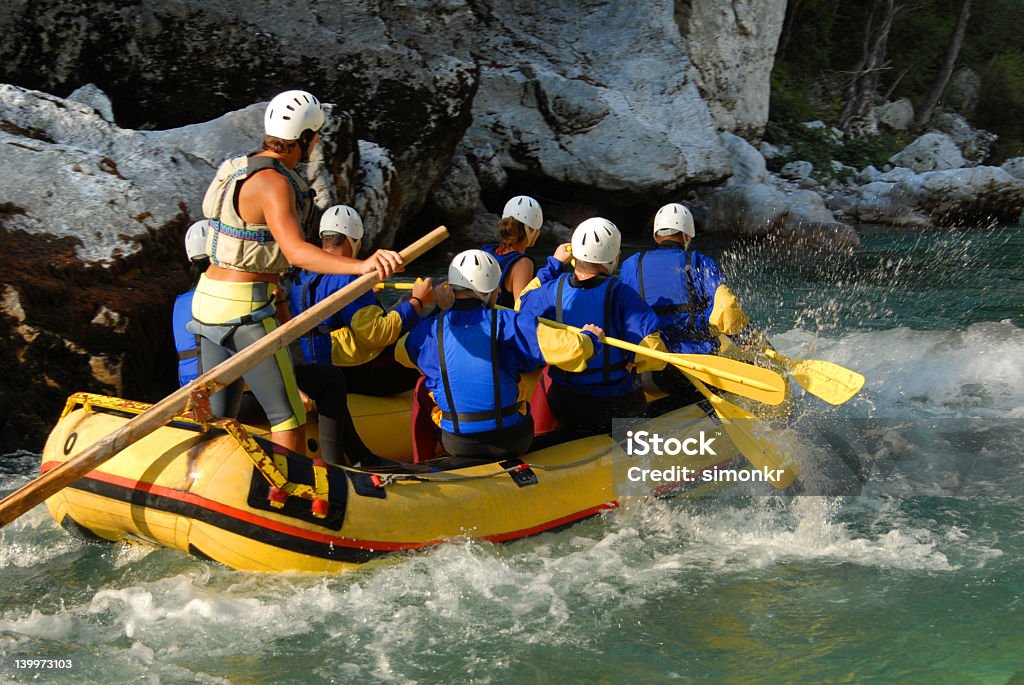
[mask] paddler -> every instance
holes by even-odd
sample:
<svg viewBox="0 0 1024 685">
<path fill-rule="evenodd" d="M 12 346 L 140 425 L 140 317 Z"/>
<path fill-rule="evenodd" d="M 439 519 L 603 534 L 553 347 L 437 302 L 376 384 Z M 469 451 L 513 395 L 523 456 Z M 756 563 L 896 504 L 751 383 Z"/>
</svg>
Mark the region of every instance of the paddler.
<svg viewBox="0 0 1024 685">
<path fill-rule="evenodd" d="M 535 266 L 531 258 L 526 255 L 525 251 L 536 244 L 543 222 L 543 214 L 539 203 L 530 196 L 517 196 L 512 198 L 505 204 L 498 228 L 500 243 L 482 245 L 483 250 L 495 258 L 501 269 L 499 294 L 497 304 L 512 308 L 524 287 L 534 278 Z"/>
<path fill-rule="evenodd" d="M 210 368 L 259 340 L 276 328 L 275 301 L 280 276 L 291 266 L 328 274 L 363 274 L 375 271 L 384 279 L 401 268 L 402 259 L 395 251 L 379 250 L 365 261 L 328 253 L 303 239 L 307 229 L 312 229 L 315 212 L 312 191 L 294 168 L 307 160 L 320 139 L 326 116 L 318 100 L 309 92 L 294 90 L 278 94 L 269 104 L 264 117 L 265 134 L 260 151 L 233 157 L 222 163 L 204 198 L 203 209 L 210 222 L 206 251 L 212 260 L 209 269 L 201 276 L 193 300 L 193 332 L 201 336 L 201 353 L 205 367 Z M 297 387 L 292 359 L 284 348 L 243 376 L 270 421 L 272 441 L 284 447 L 303 454 L 306 413 Z M 223 390 L 211 396 L 211 407 L 215 415 L 225 415 L 227 396 Z"/>
<path fill-rule="evenodd" d="M 623 262 L 620 274 L 621 281 L 635 290 L 657 315 L 663 340 L 670 352 L 690 354 L 717 354 L 720 347 L 719 334 L 736 335 L 750 323 L 736 297 L 725 283 L 720 268 L 714 260 L 690 247 L 695 231 L 693 216 L 687 207 L 678 203 L 670 203 L 658 210 L 653 223 L 653 237 L 657 245 L 655 249 L 637 253 Z M 691 396 L 699 400 L 695 389 L 676 367 L 669 365 L 664 370 L 653 372 L 652 379 L 661 391 L 678 396 Z"/>
<path fill-rule="evenodd" d="M 609 219 L 592 218 L 580 223 L 572 235 L 571 252 L 574 262 L 571 273 L 564 273 L 533 290 L 523 293 L 520 308 L 522 313 L 554 320 L 578 327 L 590 322 L 598 325 L 610 336 L 659 351 L 667 351 L 660 336 L 657 316 L 635 291 L 613 277 L 620 254 L 621 237 L 618 228 Z M 546 402 L 552 416 L 559 424 L 592 432 L 610 432 L 612 419 L 643 416 L 646 410 L 646 398 L 637 378 L 637 373 L 662 369 L 666 363 L 606 345 L 601 354 L 592 357 L 585 368 L 572 370 L 551 368 L 539 382 L 533 399 L 539 416 Z M 550 428 L 553 424 L 547 416 L 543 425 L 539 425 L 539 432 Z"/>
<path fill-rule="evenodd" d="M 387 396 L 413 389 L 420 374 L 397 363 L 394 358 L 394 343 L 426 315 L 434 298 L 433 287 L 429 278 L 413 284 L 410 298 L 404 300 L 387 313 L 372 292 L 367 292 L 340 310 L 300 339 L 302 352 L 307 363 L 336 365 L 342 368 L 348 383 L 348 392 L 379 396 Z M 329 254 L 352 258 L 358 257 L 364 234 L 364 224 L 355 209 L 346 205 L 336 205 L 326 210 L 320 219 L 319 234 L 323 250 Z M 324 274 L 302 269 L 290 288 L 289 298 L 292 314 L 299 314 L 354 281 L 357 276 Z"/>
<path fill-rule="evenodd" d="M 199 345 L 199 337 L 187 330 L 187 325 L 192 319 L 192 302 L 195 291 L 194 286 L 189 290 L 176 296 L 172 314 L 172 329 L 178 360 L 178 371 L 179 385 L 183 386 L 196 378 L 200 374 Z M 191 279 L 194 285 L 201 274 L 205 272 L 211 262 L 205 250 L 208 231 L 208 221 L 202 220 L 194 223 L 186 230 L 185 241 L 186 255 L 189 261 Z"/>
<path fill-rule="evenodd" d="M 520 396 L 521 375 L 549 364 L 568 372 L 585 370 L 589 358 L 602 350 L 602 329 L 587 322 L 580 334 L 539 325 L 536 318 L 494 307 L 501 287 L 501 267 L 489 253 L 475 249 L 459 253 L 449 265 L 448 284 L 455 296 L 451 307 L 429 316 L 398 342 L 395 355 L 399 362 L 424 373 L 426 388 L 436 404 L 432 412 L 433 423 L 440 430 L 441 442 L 447 453 L 461 457 L 492 460 L 519 457 L 528 450 L 535 434 L 529 404 Z M 418 416 L 413 416 L 415 434 Z"/>
</svg>

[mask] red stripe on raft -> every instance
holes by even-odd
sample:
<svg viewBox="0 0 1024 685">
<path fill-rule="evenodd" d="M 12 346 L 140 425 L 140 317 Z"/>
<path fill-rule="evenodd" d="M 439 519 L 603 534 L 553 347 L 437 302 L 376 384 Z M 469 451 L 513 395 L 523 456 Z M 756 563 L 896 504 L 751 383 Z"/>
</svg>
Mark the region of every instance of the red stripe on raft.
<svg viewBox="0 0 1024 685">
<path fill-rule="evenodd" d="M 443 540 L 403 543 L 361 540 L 325 535 L 269 519 L 189 493 L 98 471 L 91 471 L 84 477 L 117 486 L 180 501 L 249 523 L 253 525 L 311 541 L 373 551 L 397 551 L 421 548 L 441 543 Z M 492 542 L 501 542 L 537 534 L 598 514 L 602 511 L 617 508 L 620 503 L 612 501 L 525 529 L 475 538 Z M 40 468 L 42 474 L 63 462 L 54 461 L 42 464 Z"/>
<path fill-rule="evenodd" d="M 564 517 L 529 528 L 511 532 L 482 537 L 477 539 L 493 542 L 501 542 L 537 534 L 553 528 L 571 523 L 597 514 L 602 511 L 617 508 L 619 505 L 618 501 L 611 501 Z"/>
<path fill-rule="evenodd" d="M 120 487 L 180 501 L 249 523 L 258 527 L 320 543 L 372 550 L 396 551 L 421 547 L 439 542 L 433 541 L 422 543 L 401 543 L 358 540 L 321 534 L 270 519 L 186 492 L 122 477 L 98 471 L 91 471 L 84 477 Z M 40 467 L 43 472 L 58 465 L 61 462 L 50 462 Z"/>
</svg>

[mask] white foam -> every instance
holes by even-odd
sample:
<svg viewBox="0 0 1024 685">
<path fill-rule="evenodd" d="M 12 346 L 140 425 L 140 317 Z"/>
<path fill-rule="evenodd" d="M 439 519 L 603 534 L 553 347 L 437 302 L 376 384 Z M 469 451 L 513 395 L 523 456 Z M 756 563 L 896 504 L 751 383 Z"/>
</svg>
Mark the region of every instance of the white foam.
<svg viewBox="0 0 1024 685">
<path fill-rule="evenodd" d="M 67 553 L 81 548 L 86 543 L 70 536 L 56 525 L 45 506 L 40 505 L 22 516 L 0 531 L 0 570 L 11 567 L 27 568 L 50 561 Z"/>
<path fill-rule="evenodd" d="M 853 332 L 836 339 L 818 338 L 806 331 L 795 329 L 773 338 L 786 356 L 826 359 L 859 371 L 867 378 L 863 392 L 849 404 L 851 409 L 866 410 L 879 417 L 922 416 L 1014 418 L 1024 415 L 1024 331 L 1008 321 L 975 323 L 963 331 L 920 331 L 903 327 L 886 330 Z"/>
<path fill-rule="evenodd" d="M 0 632 L 9 631 L 23 636 L 53 640 L 64 640 L 69 636 L 73 623 L 72 618 L 66 615 L 45 614 L 33 608 L 28 616 L 9 618 L 0 618 Z"/>
</svg>

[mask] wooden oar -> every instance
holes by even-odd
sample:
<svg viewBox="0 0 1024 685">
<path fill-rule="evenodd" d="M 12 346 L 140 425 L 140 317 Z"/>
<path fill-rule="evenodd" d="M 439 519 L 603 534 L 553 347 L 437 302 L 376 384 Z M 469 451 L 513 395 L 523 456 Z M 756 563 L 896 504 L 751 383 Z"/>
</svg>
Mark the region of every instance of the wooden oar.
<svg viewBox="0 0 1024 685">
<path fill-rule="evenodd" d="M 611 337 L 605 336 L 603 342 L 613 347 L 633 352 L 639 355 L 661 360 L 691 374 L 709 384 L 737 395 L 772 405 L 780 404 L 785 399 L 785 383 L 781 376 L 773 371 L 734 360 L 712 355 L 676 354 L 655 350 Z M 539 317 L 538 321 L 546 325 L 579 333 L 581 329 L 562 323 Z"/>
<path fill-rule="evenodd" d="M 710 391 L 700 380 L 689 373 L 683 371 L 696 388 L 710 403 L 721 420 L 725 432 L 740 452 L 753 466 L 766 472 L 771 471 L 773 476 L 769 481 L 775 488 L 784 489 L 793 483 L 799 474 L 796 464 L 787 462 L 786 458 L 775 450 L 774 446 L 755 436 L 753 431 L 758 424 L 758 420 L 754 415 L 731 403 Z"/>
<path fill-rule="evenodd" d="M 820 360 L 789 359 L 771 348 L 765 348 L 765 355 L 783 364 L 800 386 L 812 394 L 833 405 L 840 405 L 850 400 L 864 385 L 865 377 L 861 374 L 834 363 Z"/>
<path fill-rule="evenodd" d="M 204 391 L 209 395 L 225 387 L 269 357 L 372 288 L 379 278 L 375 272 L 359 277 L 350 284 L 293 318 L 258 341 L 155 404 L 101 440 L 9 495 L 0 502 L 0 527 L 4 526 L 109 459 L 125 448 L 159 428 L 184 411 L 193 392 Z M 448 237 L 447 229 L 442 226 L 421 238 L 400 252 L 404 265 L 408 264 Z"/>
</svg>

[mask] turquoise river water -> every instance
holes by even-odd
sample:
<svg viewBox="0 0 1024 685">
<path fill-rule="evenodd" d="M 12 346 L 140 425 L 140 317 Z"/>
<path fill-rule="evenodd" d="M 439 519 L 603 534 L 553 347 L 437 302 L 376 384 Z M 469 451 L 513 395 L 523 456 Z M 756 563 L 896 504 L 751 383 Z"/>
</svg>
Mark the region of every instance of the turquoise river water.
<svg viewBox="0 0 1024 685">
<path fill-rule="evenodd" d="M 865 373 L 868 382 L 859 396 L 838 410 L 804 395 L 798 410 L 847 432 L 869 476 L 860 496 L 820 497 L 711 496 L 694 500 L 638 501 L 560 532 L 501 545 L 455 541 L 336 577 L 244 574 L 169 550 L 84 543 L 65 534 L 41 506 L 0 531 L 0 682 L 106 683 L 696 683 L 1024 683 L 1024 236 L 1020 227 L 962 233 L 863 232 L 864 247 L 848 254 L 823 255 L 768 246 L 702 245 L 719 260 L 748 309 L 784 353 L 834 361 Z M 0 457 L 0 495 L 27 483 L 38 469 L 39 454 L 19 453 Z M 18 668 L 18 659 L 65 659 L 71 669 Z"/>
</svg>

